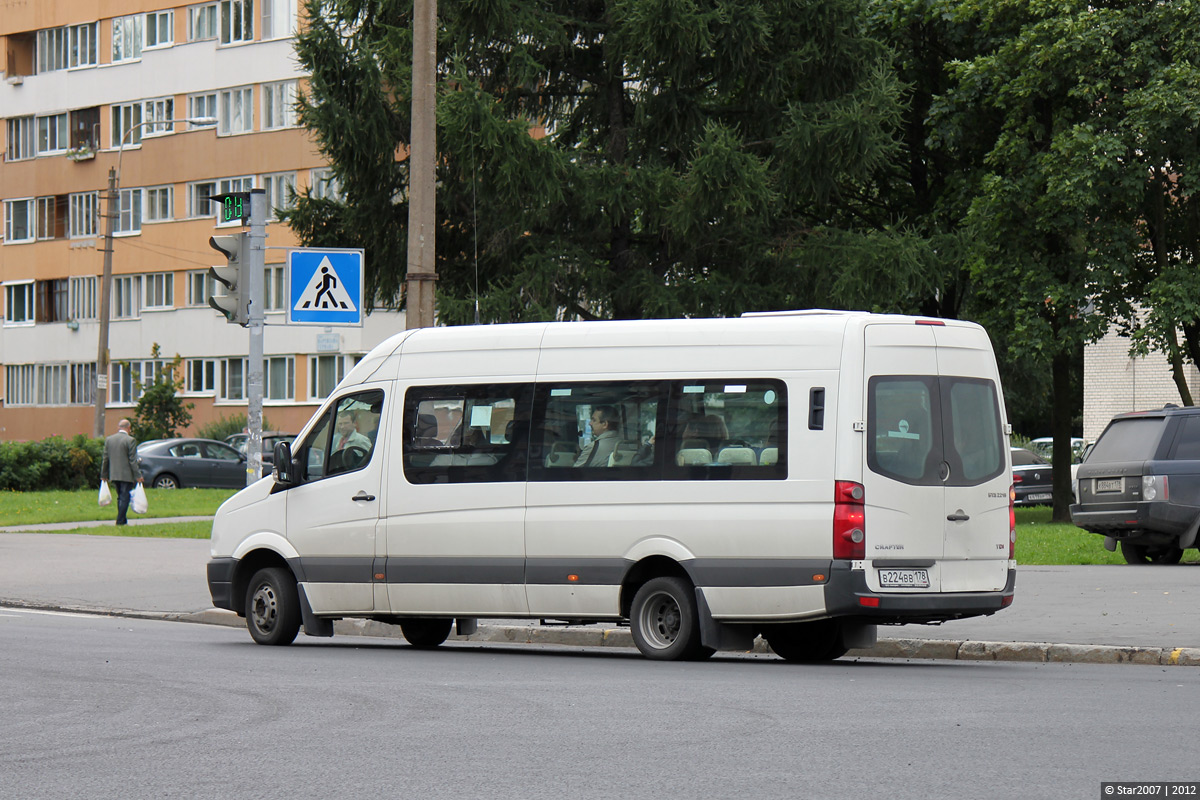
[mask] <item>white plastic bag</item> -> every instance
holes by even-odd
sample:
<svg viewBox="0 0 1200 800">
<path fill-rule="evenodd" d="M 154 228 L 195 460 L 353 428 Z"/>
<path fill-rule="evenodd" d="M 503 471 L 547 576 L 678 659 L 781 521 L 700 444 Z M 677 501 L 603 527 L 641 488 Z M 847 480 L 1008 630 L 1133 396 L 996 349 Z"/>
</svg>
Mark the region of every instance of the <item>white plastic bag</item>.
<svg viewBox="0 0 1200 800">
<path fill-rule="evenodd" d="M 111 492 L 107 482 L 102 481 L 99 488 L 98 502 L 101 507 L 109 505 L 112 499 Z"/>
<path fill-rule="evenodd" d="M 143 514 L 147 512 L 148 508 L 148 501 L 142 483 L 137 483 L 131 494 L 131 509 L 136 513 Z"/>
</svg>

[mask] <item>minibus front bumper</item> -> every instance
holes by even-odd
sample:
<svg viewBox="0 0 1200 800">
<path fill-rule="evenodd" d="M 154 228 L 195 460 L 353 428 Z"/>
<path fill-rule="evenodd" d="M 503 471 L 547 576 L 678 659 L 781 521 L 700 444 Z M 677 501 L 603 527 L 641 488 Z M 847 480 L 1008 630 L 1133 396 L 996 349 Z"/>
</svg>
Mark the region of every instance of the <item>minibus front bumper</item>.
<svg viewBox="0 0 1200 800">
<path fill-rule="evenodd" d="M 228 610 L 236 611 L 233 602 L 233 579 L 237 560 L 233 558 L 214 558 L 209 561 L 207 568 L 207 576 L 210 593 L 214 607 Z"/>
<path fill-rule="evenodd" d="M 826 611 L 830 617 L 854 617 L 879 624 L 931 623 L 993 614 L 1011 604 L 1014 596 L 1016 571 L 1010 568 L 1004 590 L 988 592 L 939 592 L 935 593 L 889 592 L 875 592 L 867 587 L 865 570 L 851 570 L 849 562 L 834 561 L 825 588 Z"/>
</svg>

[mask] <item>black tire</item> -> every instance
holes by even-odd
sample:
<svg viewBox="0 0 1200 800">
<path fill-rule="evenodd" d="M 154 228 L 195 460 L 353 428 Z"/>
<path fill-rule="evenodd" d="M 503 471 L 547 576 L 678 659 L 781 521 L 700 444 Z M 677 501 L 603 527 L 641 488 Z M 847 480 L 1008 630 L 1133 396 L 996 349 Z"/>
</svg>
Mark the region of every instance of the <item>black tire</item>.
<svg viewBox="0 0 1200 800">
<path fill-rule="evenodd" d="M 180 487 L 178 479 L 173 475 L 169 473 L 162 473 L 155 477 L 152 486 L 157 489 L 175 489 Z"/>
<path fill-rule="evenodd" d="M 255 573 L 247 588 L 245 603 L 245 613 L 249 632 L 257 643 L 265 645 L 287 645 L 293 642 L 300 628 L 301 618 L 298 591 L 294 578 L 288 570 L 279 567 L 263 568 Z"/>
<path fill-rule="evenodd" d="M 1121 542 L 1121 548 L 1122 554 L 1126 562 L 1130 564 L 1148 564 L 1169 565 L 1178 564 L 1182 558 L 1183 549 L 1169 545 L 1156 547 L 1148 545 L 1139 545 L 1126 542 Z"/>
<path fill-rule="evenodd" d="M 412 647 L 425 649 L 437 647 L 447 639 L 451 631 L 453 620 L 449 618 L 406 618 L 399 621 L 403 636 Z"/>
<path fill-rule="evenodd" d="M 630 620 L 632 637 L 636 646 L 643 655 L 652 660 L 683 660 L 707 658 L 714 652 L 701 644 L 699 619 L 695 598 L 695 590 L 687 580 L 674 577 L 661 577 L 650 580 L 639 589 L 633 599 Z"/>
<path fill-rule="evenodd" d="M 820 620 L 813 622 L 793 623 L 769 626 L 764 628 L 763 635 L 772 651 L 787 661 L 798 663 L 811 663 L 835 660 L 849 651 L 843 644 L 841 623 L 836 620 Z"/>
</svg>

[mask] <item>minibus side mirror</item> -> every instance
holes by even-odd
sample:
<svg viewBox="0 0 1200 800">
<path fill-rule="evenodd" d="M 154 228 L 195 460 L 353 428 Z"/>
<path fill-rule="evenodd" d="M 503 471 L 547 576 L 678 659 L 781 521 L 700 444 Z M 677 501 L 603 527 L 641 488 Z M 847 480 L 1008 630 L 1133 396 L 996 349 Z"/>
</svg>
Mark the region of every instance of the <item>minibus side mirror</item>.
<svg viewBox="0 0 1200 800">
<path fill-rule="evenodd" d="M 295 483 L 295 465 L 293 464 L 290 443 L 283 441 L 275 443 L 273 454 L 276 481 L 280 484 L 290 485 Z"/>
</svg>

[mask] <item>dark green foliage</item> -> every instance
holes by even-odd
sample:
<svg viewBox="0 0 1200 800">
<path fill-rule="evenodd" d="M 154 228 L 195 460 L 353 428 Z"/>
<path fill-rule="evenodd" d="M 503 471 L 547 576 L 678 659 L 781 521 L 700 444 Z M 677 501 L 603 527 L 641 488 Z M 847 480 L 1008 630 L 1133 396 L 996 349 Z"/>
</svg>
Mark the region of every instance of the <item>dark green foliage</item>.
<svg viewBox="0 0 1200 800">
<path fill-rule="evenodd" d="M 437 311 L 443 324 L 470 323 L 478 300 L 482 321 L 730 315 L 753 309 L 822 306 L 913 310 L 934 295 L 941 275 L 928 275 L 932 247 L 878 201 L 878 186 L 899 151 L 900 88 L 886 48 L 865 33 L 864 4 L 855 0 L 787 0 L 765 4 L 751 0 L 474 0 L 439 3 Z M 410 129 L 411 0 L 308 0 L 309 28 L 298 40 L 299 61 L 312 73 L 311 95 L 301 101 L 301 117 L 330 161 L 346 198 L 344 204 L 303 197 L 288 218 L 306 245 L 362 246 L 367 250 L 368 296 L 383 306 L 399 306 L 406 267 L 407 164 L 402 160 Z"/>
<path fill-rule="evenodd" d="M 0 442 L 0 490 L 13 491 L 69 490 L 99 487 L 99 473 L 103 450 L 103 440 L 77 435 L 69 441 L 57 436 L 36 442 Z"/>
</svg>

